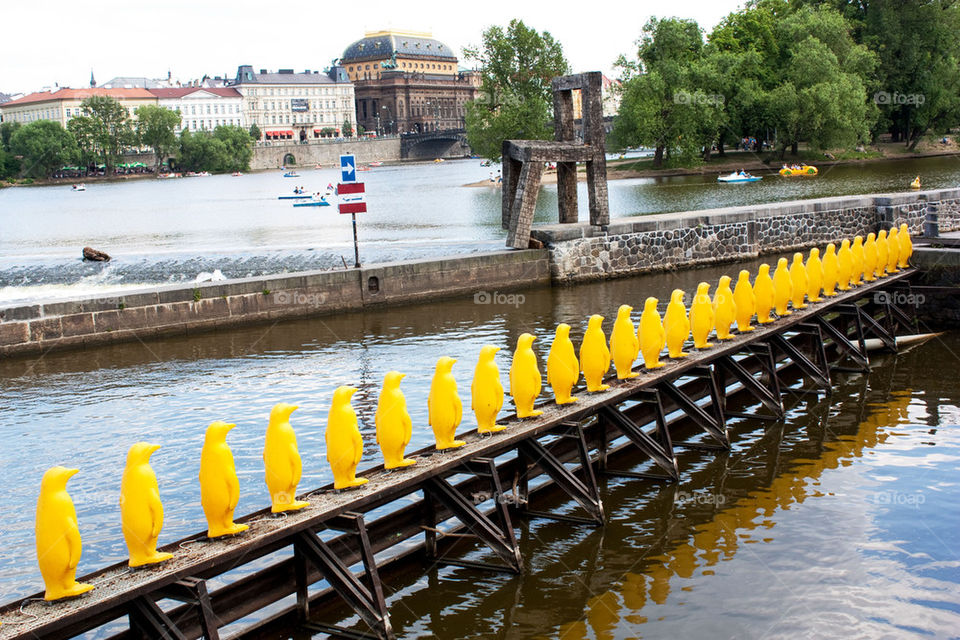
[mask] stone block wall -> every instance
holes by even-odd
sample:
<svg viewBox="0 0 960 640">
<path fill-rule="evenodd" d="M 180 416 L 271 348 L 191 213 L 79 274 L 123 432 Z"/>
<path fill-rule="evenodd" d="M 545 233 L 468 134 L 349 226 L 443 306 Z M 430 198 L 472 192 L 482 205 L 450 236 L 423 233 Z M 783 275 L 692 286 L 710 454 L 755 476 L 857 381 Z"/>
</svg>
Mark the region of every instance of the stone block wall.
<svg viewBox="0 0 960 640">
<path fill-rule="evenodd" d="M 869 233 L 906 222 L 912 234 L 921 235 L 925 214 L 930 211 L 939 212 L 941 231 L 960 229 L 960 193 L 960 189 L 886 195 L 868 195 L 777 203 L 762 205 L 615 219 L 605 228 L 584 223 L 536 226 L 530 234 L 550 251 L 550 269 L 552 280 L 559 282 L 575 282 L 626 276 L 638 273 L 753 258 L 764 254 L 796 250 Z"/>
</svg>

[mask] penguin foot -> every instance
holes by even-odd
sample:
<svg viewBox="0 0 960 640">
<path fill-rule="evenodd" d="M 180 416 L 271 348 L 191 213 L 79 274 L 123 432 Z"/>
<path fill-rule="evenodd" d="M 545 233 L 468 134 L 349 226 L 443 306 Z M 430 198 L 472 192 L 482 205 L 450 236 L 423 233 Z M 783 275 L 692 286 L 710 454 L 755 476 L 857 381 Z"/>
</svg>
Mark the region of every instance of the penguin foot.
<svg viewBox="0 0 960 640">
<path fill-rule="evenodd" d="M 416 464 L 417 461 L 414 459 L 407 459 L 405 458 L 394 464 L 390 465 L 385 465 L 385 469 L 389 470 L 391 469 L 408 467 L 409 466 Z"/>
<path fill-rule="evenodd" d="M 235 523 L 231 523 L 231 526 L 214 529 L 209 529 L 208 532 L 207 537 L 212 539 L 214 538 L 231 535 L 235 535 L 243 532 L 249 529 L 249 525 Z"/>
<path fill-rule="evenodd" d="M 610 388 L 610 385 L 604 384 L 600 384 L 602 385 L 591 387 L 588 384 L 587 392 L 599 392 L 607 390 Z"/>
<path fill-rule="evenodd" d="M 439 452 L 446 449 L 460 447 L 466 444 L 464 441 L 454 440 L 449 443 L 443 445 L 437 444 L 436 447 Z"/>
<path fill-rule="evenodd" d="M 794 309 L 804 309 L 808 307 L 808 305 L 804 303 L 800 303 L 802 304 L 794 305 Z"/>
<path fill-rule="evenodd" d="M 577 402 L 579 398 L 573 397 L 562 398 L 555 398 L 555 403 L 558 405 L 569 404 Z"/>
<path fill-rule="evenodd" d="M 84 583 L 74 582 L 72 585 L 64 589 L 52 591 L 48 589 L 45 593 L 44 600 L 52 601 L 70 597 L 76 597 L 93 589 L 95 585 Z"/>
<path fill-rule="evenodd" d="M 811 297 L 809 301 L 812 303 L 817 303 L 823 301 L 823 298 L 818 296 L 819 297 L 812 298 Z"/>
<path fill-rule="evenodd" d="M 824 291 L 824 296 L 830 297 L 834 297 L 839 294 L 836 293 L 838 292 L 833 291 L 829 292 Z"/>
<path fill-rule="evenodd" d="M 706 342 L 700 345 L 695 345 L 695 348 L 702 350 L 703 349 L 709 348 L 714 346 L 715 345 L 711 342 Z"/>
<path fill-rule="evenodd" d="M 335 481 L 334 488 L 335 490 L 346 489 L 357 487 L 366 484 L 368 481 L 368 479 L 361 477 L 356 477 L 344 483 L 336 483 Z"/>
<path fill-rule="evenodd" d="M 128 564 L 131 567 L 140 567 L 160 563 L 173 558 L 173 554 L 168 552 L 154 552 L 152 555 L 136 559 L 131 558 Z"/>
<path fill-rule="evenodd" d="M 504 425 L 499 425 L 495 424 L 490 427 L 478 427 L 478 433 L 494 433 L 502 431 L 508 428 Z"/>
<path fill-rule="evenodd" d="M 665 363 L 659 362 L 655 364 L 646 365 L 644 366 L 648 369 L 653 369 L 660 368 L 665 366 Z"/>
<path fill-rule="evenodd" d="M 688 357 L 689 353 L 680 351 L 682 352 L 680 352 L 676 354 L 670 353 L 669 356 L 671 358 L 681 358 Z"/>
<path fill-rule="evenodd" d="M 301 509 L 309 505 L 309 502 L 296 500 L 291 501 L 293 502 L 286 503 L 274 504 L 271 509 L 272 513 L 277 513 Z"/>
<path fill-rule="evenodd" d="M 531 411 L 520 413 L 522 412 L 518 412 L 517 415 L 518 418 L 522 418 L 535 417 L 543 414 L 543 410 L 531 410 Z"/>
<path fill-rule="evenodd" d="M 738 327 L 738 331 L 742 333 L 753 331 L 756 329 L 752 326 L 747 326 L 742 328 Z"/>
<path fill-rule="evenodd" d="M 635 378 L 639 376 L 639 373 L 631 371 L 631 372 L 627 374 L 622 376 L 618 375 L 618 380 L 629 379 Z"/>
<path fill-rule="evenodd" d="M 758 318 L 758 323 L 761 324 L 766 324 L 773 323 L 775 319 L 767 317 L 769 318 L 767 318 L 762 319 Z"/>
</svg>

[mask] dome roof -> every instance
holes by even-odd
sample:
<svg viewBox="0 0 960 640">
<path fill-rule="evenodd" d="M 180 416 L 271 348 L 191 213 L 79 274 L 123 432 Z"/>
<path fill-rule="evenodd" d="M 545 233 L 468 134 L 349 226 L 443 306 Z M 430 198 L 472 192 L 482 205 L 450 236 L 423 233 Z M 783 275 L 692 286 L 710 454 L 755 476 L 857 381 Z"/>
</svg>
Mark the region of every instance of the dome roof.
<svg viewBox="0 0 960 640">
<path fill-rule="evenodd" d="M 407 57 L 441 58 L 456 61 L 457 57 L 453 50 L 441 42 L 432 38 L 430 33 L 420 33 L 389 31 L 367 33 L 364 38 L 353 43 L 346 48 L 342 57 L 341 64 L 357 60 L 378 59 L 391 56 L 395 54 Z"/>
</svg>

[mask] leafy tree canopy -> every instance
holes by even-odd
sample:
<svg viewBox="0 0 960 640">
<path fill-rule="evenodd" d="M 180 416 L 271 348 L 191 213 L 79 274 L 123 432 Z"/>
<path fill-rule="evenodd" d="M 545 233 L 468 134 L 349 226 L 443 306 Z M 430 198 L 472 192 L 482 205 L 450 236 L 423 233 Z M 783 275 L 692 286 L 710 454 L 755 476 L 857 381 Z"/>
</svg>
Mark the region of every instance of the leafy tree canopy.
<svg viewBox="0 0 960 640">
<path fill-rule="evenodd" d="M 74 136 L 57 122 L 49 120 L 38 120 L 19 127 L 12 136 L 10 144 L 12 154 L 22 157 L 22 173 L 30 177 L 41 178 L 48 177 L 62 166 L 73 164 L 80 155 Z"/>
</svg>

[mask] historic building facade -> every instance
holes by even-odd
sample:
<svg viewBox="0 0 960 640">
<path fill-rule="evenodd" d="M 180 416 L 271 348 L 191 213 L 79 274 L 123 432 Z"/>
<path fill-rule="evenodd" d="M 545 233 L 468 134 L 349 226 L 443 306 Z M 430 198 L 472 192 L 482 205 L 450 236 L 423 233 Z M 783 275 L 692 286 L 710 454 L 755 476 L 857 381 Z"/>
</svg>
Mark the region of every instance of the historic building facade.
<svg viewBox="0 0 960 640">
<path fill-rule="evenodd" d="M 146 89 L 138 88 L 91 88 L 79 89 L 61 88 L 56 91 L 32 93 L 21 98 L 4 103 L 0 106 L 3 122 L 19 122 L 23 124 L 39 120 L 50 120 L 58 122 L 65 127 L 72 118 L 81 115 L 81 104 L 84 99 L 93 96 L 106 96 L 116 99 L 127 111 L 131 118 L 135 118 L 135 108 L 149 104 L 157 104 L 157 98 Z"/>
<path fill-rule="evenodd" d="M 464 128 L 465 102 L 476 98 L 480 80 L 478 73 L 458 69 L 458 59 L 453 50 L 427 33 L 391 31 L 367 32 L 364 37 L 347 47 L 340 62 L 355 85 L 357 121 L 366 130 L 386 134 L 417 132 Z"/>
<path fill-rule="evenodd" d="M 176 129 L 177 134 L 184 129 L 195 131 L 203 130 L 212 131 L 218 126 L 227 125 L 246 127 L 242 111 L 242 95 L 234 88 L 181 87 L 179 88 L 166 88 L 146 89 L 152 94 L 156 96 L 159 106 L 176 111 L 181 114 L 181 123 Z"/>
<path fill-rule="evenodd" d="M 256 73 L 250 65 L 239 66 L 236 78 L 229 85 L 242 95 L 242 115 L 246 126 L 257 125 L 266 140 L 289 139 L 304 141 L 328 135 L 343 136 L 349 135 L 344 129 L 355 129 L 354 86 L 343 68 L 335 65 L 328 71 L 321 72 L 308 70 L 297 74 L 291 69 L 281 69 L 274 73 L 263 69 Z"/>
</svg>

